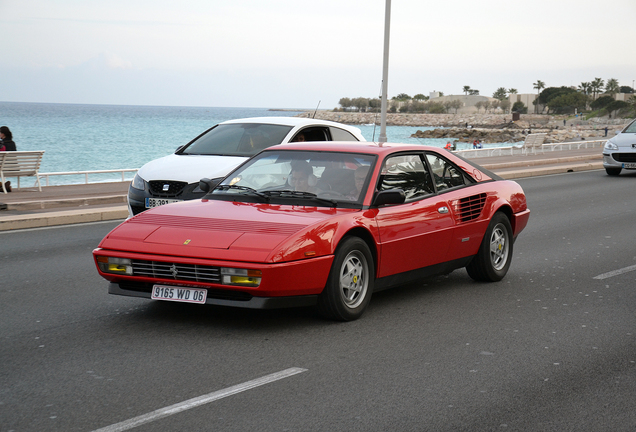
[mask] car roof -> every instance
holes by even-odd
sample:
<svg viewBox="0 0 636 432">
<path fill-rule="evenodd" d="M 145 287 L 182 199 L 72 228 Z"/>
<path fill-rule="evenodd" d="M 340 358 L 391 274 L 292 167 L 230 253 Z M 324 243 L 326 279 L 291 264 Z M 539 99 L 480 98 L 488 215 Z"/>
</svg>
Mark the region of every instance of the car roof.
<svg viewBox="0 0 636 432">
<path fill-rule="evenodd" d="M 389 143 L 341 141 L 317 142 L 292 143 L 280 144 L 268 148 L 264 151 L 280 150 L 326 151 L 362 153 L 382 155 L 399 151 L 421 151 L 426 150 L 440 152 L 441 148 L 417 144 Z"/>
<path fill-rule="evenodd" d="M 339 127 L 345 129 L 350 129 L 359 130 L 358 128 L 343 124 L 331 121 L 310 118 L 290 117 L 283 117 L 274 116 L 270 117 L 258 117 L 238 119 L 229 120 L 219 124 L 255 123 L 262 124 L 272 124 L 289 126 L 294 127 L 299 126 L 318 125 Z"/>
</svg>

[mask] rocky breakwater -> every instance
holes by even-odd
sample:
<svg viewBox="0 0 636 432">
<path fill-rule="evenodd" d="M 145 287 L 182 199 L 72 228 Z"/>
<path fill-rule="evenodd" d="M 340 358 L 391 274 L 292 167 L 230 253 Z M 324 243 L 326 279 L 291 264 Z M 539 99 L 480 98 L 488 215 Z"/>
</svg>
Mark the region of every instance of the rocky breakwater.
<svg viewBox="0 0 636 432">
<path fill-rule="evenodd" d="M 556 143 L 573 141 L 592 140 L 604 139 L 604 129 L 566 129 L 544 128 L 532 128 L 527 125 L 518 125 L 515 123 L 507 127 L 497 128 L 460 128 L 456 127 L 440 129 L 426 130 L 419 130 L 411 137 L 422 138 L 429 138 L 448 139 L 449 141 L 464 142 L 472 142 L 477 139 L 483 143 L 515 143 L 524 141 L 528 133 L 547 133 L 544 143 Z"/>
<path fill-rule="evenodd" d="M 431 114 L 387 113 L 387 125 L 392 126 L 449 127 L 483 126 L 490 127 L 501 125 L 512 121 L 512 114 Z M 380 113 L 365 113 L 334 111 L 316 111 L 315 119 L 328 120 L 353 125 L 380 124 Z M 523 120 L 532 127 L 546 126 L 550 122 L 557 122 L 556 116 L 530 114 L 532 115 L 522 115 Z M 314 111 L 298 114 L 297 117 L 313 118 Z"/>
<path fill-rule="evenodd" d="M 431 114 L 387 113 L 387 126 L 433 127 L 437 129 L 421 130 L 411 136 L 419 138 L 438 138 L 461 142 L 472 142 L 477 139 L 484 143 L 515 143 L 524 141 L 528 133 L 547 133 L 545 143 L 553 143 L 601 139 L 605 138 L 605 127 L 608 127 L 608 137 L 613 136 L 616 130 L 620 130 L 629 120 L 625 119 L 608 119 L 604 118 L 587 120 L 565 115 L 522 114 L 519 120 L 512 122 L 512 114 Z M 296 116 L 328 120 L 353 125 L 380 124 L 380 113 L 364 113 L 336 111 L 309 111 Z"/>
</svg>

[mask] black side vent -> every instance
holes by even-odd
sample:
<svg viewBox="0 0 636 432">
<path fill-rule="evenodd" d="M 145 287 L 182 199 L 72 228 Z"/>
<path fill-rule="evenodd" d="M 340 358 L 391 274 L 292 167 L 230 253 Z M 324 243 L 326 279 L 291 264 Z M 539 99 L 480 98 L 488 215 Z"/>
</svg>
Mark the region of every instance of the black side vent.
<svg viewBox="0 0 636 432">
<path fill-rule="evenodd" d="M 486 202 L 486 192 L 481 194 L 475 195 L 457 200 L 452 202 L 454 212 L 456 216 L 457 223 L 465 223 L 479 218 Z"/>
</svg>

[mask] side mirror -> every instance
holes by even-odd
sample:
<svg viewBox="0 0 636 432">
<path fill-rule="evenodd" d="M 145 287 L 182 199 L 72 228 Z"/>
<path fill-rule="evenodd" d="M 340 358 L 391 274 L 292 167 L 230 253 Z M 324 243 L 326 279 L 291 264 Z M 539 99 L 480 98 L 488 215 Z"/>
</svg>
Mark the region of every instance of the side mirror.
<svg viewBox="0 0 636 432">
<path fill-rule="evenodd" d="M 401 189 L 391 189 L 382 191 L 376 194 L 372 203 L 372 206 L 378 206 L 390 204 L 401 204 L 405 202 L 405 192 Z"/>
<path fill-rule="evenodd" d="M 204 178 L 199 181 L 199 189 L 207 194 L 211 191 L 219 184 L 222 179 L 223 178 L 212 179 Z"/>
</svg>

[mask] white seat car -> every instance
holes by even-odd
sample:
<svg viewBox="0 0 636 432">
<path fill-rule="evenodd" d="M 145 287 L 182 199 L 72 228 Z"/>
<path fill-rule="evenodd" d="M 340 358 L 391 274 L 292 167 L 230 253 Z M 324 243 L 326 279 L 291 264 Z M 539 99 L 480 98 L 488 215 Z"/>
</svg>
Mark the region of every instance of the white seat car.
<svg viewBox="0 0 636 432">
<path fill-rule="evenodd" d="M 131 183 L 128 193 L 129 215 L 133 216 L 149 208 L 174 202 L 201 198 L 206 194 L 199 187 L 199 179 L 208 178 L 220 182 L 227 174 L 244 161 L 267 147 L 282 143 L 302 141 L 366 141 L 358 128 L 334 122 L 313 119 L 290 117 L 262 117 L 226 121 L 212 127 L 187 144 L 178 148 L 175 153 L 149 162 L 141 167 Z"/>
<path fill-rule="evenodd" d="M 603 165 L 608 175 L 619 175 L 622 169 L 632 170 L 636 169 L 636 120 L 634 120 L 618 134 L 614 137 L 608 140 L 605 144 L 603 152 Z"/>
</svg>

